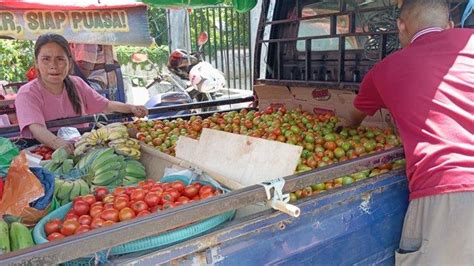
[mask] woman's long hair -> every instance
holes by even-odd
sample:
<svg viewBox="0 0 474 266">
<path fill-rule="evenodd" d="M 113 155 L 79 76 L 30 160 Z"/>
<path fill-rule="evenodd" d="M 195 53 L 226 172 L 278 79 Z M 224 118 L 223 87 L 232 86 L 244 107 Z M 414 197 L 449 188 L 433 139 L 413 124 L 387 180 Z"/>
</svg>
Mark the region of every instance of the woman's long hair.
<svg viewBox="0 0 474 266">
<path fill-rule="evenodd" d="M 35 55 L 35 59 L 38 63 L 38 58 L 40 50 L 45 44 L 51 43 L 55 43 L 59 45 L 63 49 L 67 56 L 70 66 L 74 65 L 73 64 L 72 52 L 70 50 L 68 41 L 62 36 L 58 34 L 50 33 L 46 33 L 48 34 L 43 34 L 39 36 L 35 44 L 34 51 Z M 69 75 L 72 68 L 70 68 L 69 72 L 64 81 L 65 87 L 70 101 L 75 112 L 80 115 L 82 110 L 81 102 L 74 84 L 71 79 Z"/>
</svg>

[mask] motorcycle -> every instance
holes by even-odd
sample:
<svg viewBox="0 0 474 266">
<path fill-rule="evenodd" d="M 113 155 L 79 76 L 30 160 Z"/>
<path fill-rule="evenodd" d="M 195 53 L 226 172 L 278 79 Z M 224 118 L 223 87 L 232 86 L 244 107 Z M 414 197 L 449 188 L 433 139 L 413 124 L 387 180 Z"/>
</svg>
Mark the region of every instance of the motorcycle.
<svg viewBox="0 0 474 266">
<path fill-rule="evenodd" d="M 203 46 L 208 42 L 208 35 L 205 31 L 199 35 L 198 42 L 198 52 L 189 53 L 182 49 L 177 49 L 172 52 L 168 58 L 167 67 L 168 73 L 163 73 L 158 75 L 149 83 L 144 87 L 149 91 L 150 99 L 144 104 L 148 108 L 180 104 L 215 100 L 218 97 L 223 95 L 219 92 L 225 87 L 225 79 L 223 73 L 216 69 L 210 63 L 203 61 Z M 142 63 L 146 62 L 153 67 L 157 65 L 150 61 L 146 54 L 142 54 L 134 53 L 131 58 L 134 63 Z M 150 115 L 149 118 L 156 119 L 168 116 L 190 114 L 189 109 L 177 112 L 170 112 Z M 206 107 L 192 111 L 199 112 L 216 111 L 218 107 Z"/>
</svg>

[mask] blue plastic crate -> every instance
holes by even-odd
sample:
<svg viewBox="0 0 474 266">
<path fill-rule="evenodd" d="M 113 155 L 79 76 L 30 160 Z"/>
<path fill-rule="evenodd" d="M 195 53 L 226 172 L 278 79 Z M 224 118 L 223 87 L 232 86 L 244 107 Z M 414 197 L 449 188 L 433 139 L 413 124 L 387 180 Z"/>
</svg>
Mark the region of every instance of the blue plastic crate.
<svg viewBox="0 0 474 266">
<path fill-rule="evenodd" d="M 134 241 L 114 247 L 109 251 L 108 255 L 119 255 L 163 247 L 185 240 L 205 232 L 227 221 L 231 221 L 236 211 L 234 210 L 188 225 L 188 226 L 166 232 L 156 236 L 147 237 L 139 240 Z M 48 242 L 44 229 L 44 225 L 50 220 L 56 218 L 63 219 L 73 204 L 69 203 L 55 210 L 44 217 L 38 222 L 33 231 L 33 236 L 36 243 L 39 244 Z M 191 180 L 185 176 L 177 175 L 172 175 L 161 178 L 160 182 L 171 182 L 179 180 L 186 184 L 190 183 L 194 180 Z M 81 258 L 70 262 L 76 265 L 88 265 L 89 263 L 94 264 L 94 259 L 95 255 L 92 255 L 88 258 Z M 219 185 L 215 185 L 214 182 L 198 181 L 204 184 L 209 184 L 218 187 L 222 189 Z M 223 188 L 225 194 L 227 190 Z"/>
</svg>

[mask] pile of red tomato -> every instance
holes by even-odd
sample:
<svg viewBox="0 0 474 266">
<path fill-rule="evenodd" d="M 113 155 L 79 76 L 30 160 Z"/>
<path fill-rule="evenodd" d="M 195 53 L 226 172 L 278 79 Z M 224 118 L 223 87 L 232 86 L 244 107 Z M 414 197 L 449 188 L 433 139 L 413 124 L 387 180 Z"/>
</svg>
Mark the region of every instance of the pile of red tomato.
<svg viewBox="0 0 474 266">
<path fill-rule="evenodd" d="M 42 145 L 37 147 L 34 149 L 30 151 L 33 153 L 42 156 L 42 159 L 45 160 L 51 160 L 52 155 L 54 151 L 54 150 L 46 146 Z"/>
<path fill-rule="evenodd" d="M 179 181 L 168 183 L 160 183 L 149 179 L 139 183 L 137 187 L 117 187 L 114 191 L 110 192 L 107 188 L 103 187 L 96 188 L 93 194 L 76 197 L 73 202 L 71 208 L 66 215 L 63 220 L 57 219 L 52 219 L 46 223 L 44 229 L 48 240 L 50 241 L 72 235 L 83 233 L 100 227 L 112 225 L 116 223 L 147 215 L 151 213 L 212 197 L 221 194 L 221 191 L 211 186 L 196 182 L 186 186 L 183 182 Z"/>
</svg>

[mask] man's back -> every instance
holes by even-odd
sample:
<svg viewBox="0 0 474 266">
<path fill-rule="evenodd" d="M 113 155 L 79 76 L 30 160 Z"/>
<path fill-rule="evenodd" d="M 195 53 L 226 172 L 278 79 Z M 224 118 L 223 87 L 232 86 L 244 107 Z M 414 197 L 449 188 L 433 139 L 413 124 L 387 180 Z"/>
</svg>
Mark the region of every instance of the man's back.
<svg viewBox="0 0 474 266">
<path fill-rule="evenodd" d="M 438 32 L 431 32 L 418 38 L 403 50 L 388 57 L 371 71 L 370 76 L 362 86 L 376 88 L 381 99 L 380 106 L 371 106 L 364 101 L 364 94 L 355 102 L 355 106 L 363 111 L 378 107 L 387 107 L 393 115 L 403 140 L 407 161 L 407 174 L 410 179 L 411 199 L 448 192 L 474 190 L 474 30 L 460 29 L 452 29 Z M 366 89 L 363 94 L 371 93 L 372 89 Z"/>
</svg>

